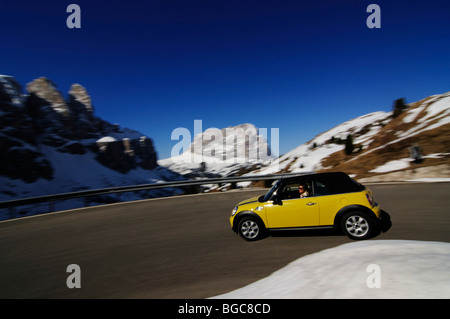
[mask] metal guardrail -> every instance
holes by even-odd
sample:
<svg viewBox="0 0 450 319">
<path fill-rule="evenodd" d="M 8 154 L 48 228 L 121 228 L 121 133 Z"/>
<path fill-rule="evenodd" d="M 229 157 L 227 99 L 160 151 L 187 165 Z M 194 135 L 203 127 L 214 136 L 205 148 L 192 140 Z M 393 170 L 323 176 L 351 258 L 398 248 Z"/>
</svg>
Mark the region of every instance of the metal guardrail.
<svg viewBox="0 0 450 319">
<path fill-rule="evenodd" d="M 77 198 L 127 192 L 166 188 L 173 188 L 194 186 L 210 184 L 214 184 L 233 183 L 249 181 L 257 181 L 274 180 L 282 178 L 284 176 L 290 176 L 301 175 L 304 173 L 288 173 L 284 174 L 262 175 L 218 178 L 213 178 L 193 180 L 188 180 L 137 185 L 105 188 L 101 189 L 80 191 L 42 196 L 19 199 L 0 202 L 0 209 L 48 202 L 52 202 Z"/>
</svg>

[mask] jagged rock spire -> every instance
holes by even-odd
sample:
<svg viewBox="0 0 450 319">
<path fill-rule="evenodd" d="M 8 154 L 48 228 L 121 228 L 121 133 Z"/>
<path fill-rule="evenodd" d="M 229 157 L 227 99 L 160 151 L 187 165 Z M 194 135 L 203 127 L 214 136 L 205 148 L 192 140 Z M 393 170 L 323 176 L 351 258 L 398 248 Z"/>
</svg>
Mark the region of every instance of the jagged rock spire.
<svg viewBox="0 0 450 319">
<path fill-rule="evenodd" d="M 52 108 L 54 110 L 65 117 L 70 117 L 71 113 L 62 95 L 53 82 L 48 79 L 44 77 L 40 77 L 27 84 L 26 88 L 29 93 L 33 93 L 38 97 L 48 102 Z"/>
</svg>

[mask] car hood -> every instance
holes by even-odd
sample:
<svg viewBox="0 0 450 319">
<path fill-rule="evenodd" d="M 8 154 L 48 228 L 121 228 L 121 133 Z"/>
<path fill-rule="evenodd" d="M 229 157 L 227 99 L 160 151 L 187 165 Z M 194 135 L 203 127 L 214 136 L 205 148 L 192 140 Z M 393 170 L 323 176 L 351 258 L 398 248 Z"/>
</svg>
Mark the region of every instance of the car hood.
<svg viewBox="0 0 450 319">
<path fill-rule="evenodd" d="M 237 204 L 237 206 L 239 206 L 252 203 L 258 202 L 258 198 L 261 196 L 257 196 L 250 198 L 242 201 Z"/>
</svg>

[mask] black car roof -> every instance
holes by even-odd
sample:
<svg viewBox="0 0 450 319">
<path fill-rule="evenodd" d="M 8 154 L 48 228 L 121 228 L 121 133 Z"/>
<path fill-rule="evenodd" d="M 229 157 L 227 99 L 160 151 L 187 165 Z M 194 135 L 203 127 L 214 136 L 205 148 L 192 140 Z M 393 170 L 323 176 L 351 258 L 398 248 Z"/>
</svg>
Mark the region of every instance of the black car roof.
<svg viewBox="0 0 450 319">
<path fill-rule="evenodd" d="M 294 182 L 300 180 L 307 180 L 314 179 L 327 180 L 344 179 L 348 179 L 350 178 L 346 173 L 342 172 L 326 172 L 322 173 L 315 173 L 301 174 L 293 176 L 291 175 L 287 177 L 282 177 L 281 180 L 289 183 L 290 182 Z"/>
<path fill-rule="evenodd" d="M 318 173 L 302 175 L 285 177 L 280 180 L 285 184 L 290 183 L 317 181 L 325 184 L 331 194 L 345 193 L 350 192 L 355 192 L 363 190 L 365 187 L 351 178 L 346 173 L 342 172 L 327 172 L 323 173 Z"/>
</svg>

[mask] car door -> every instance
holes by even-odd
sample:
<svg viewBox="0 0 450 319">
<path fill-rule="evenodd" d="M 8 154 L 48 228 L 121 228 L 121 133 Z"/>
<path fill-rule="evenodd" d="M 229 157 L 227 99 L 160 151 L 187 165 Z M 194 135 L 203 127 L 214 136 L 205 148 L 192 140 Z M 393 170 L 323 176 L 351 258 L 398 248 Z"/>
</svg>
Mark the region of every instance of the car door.
<svg viewBox="0 0 450 319">
<path fill-rule="evenodd" d="M 268 225 L 269 228 L 285 228 L 300 227 L 319 226 L 319 206 L 314 197 L 305 197 L 307 198 L 287 199 L 282 199 L 278 201 L 273 201 L 265 206 Z"/>
<path fill-rule="evenodd" d="M 328 226 L 333 225 L 336 214 L 342 206 L 349 202 L 344 194 L 335 194 L 338 192 L 335 187 L 330 187 L 330 181 L 324 180 L 319 181 L 317 180 L 313 182 L 314 193 L 317 204 L 320 208 L 320 226 Z"/>
</svg>

